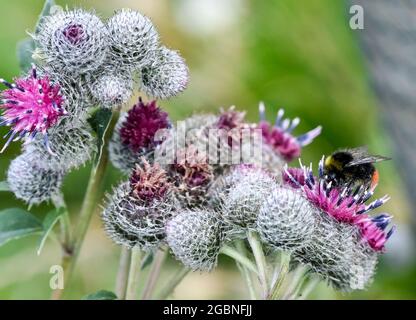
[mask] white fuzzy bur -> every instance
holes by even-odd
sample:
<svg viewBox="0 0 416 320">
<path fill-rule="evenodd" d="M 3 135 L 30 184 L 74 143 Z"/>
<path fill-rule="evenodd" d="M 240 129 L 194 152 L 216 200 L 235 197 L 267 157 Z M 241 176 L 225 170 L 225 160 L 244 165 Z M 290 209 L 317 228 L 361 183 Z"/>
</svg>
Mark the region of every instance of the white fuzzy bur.
<svg viewBox="0 0 416 320">
<path fill-rule="evenodd" d="M 141 69 L 141 89 L 150 96 L 161 99 L 165 99 L 173 97 L 184 91 L 188 85 L 189 79 L 189 70 L 183 58 L 177 53 L 177 52 L 162 46 L 157 52 L 152 62 Z"/>
<path fill-rule="evenodd" d="M 52 15 L 44 17 L 41 22 L 38 31 L 34 37 L 41 52 L 41 57 L 45 59 L 46 64 L 59 72 L 64 73 L 69 77 L 73 77 L 82 74 L 96 70 L 102 64 L 106 57 L 108 49 L 108 33 L 106 28 L 102 21 L 93 13 L 79 9 L 68 11 L 62 10 Z"/>
<path fill-rule="evenodd" d="M 36 162 L 38 166 L 43 168 L 68 172 L 83 165 L 90 160 L 97 151 L 97 144 L 96 139 L 88 129 L 88 124 L 76 121 L 70 122 L 62 122 L 48 131 L 49 143 L 54 154 L 55 155 L 51 155 L 45 151 L 43 137 L 39 136 L 29 143 L 24 146 L 24 152 L 32 154 L 32 159 Z"/>
<path fill-rule="evenodd" d="M 187 210 L 179 214 L 169 221 L 166 226 L 167 242 L 176 258 L 186 266 L 195 271 L 211 271 L 217 264 L 217 260 L 219 252 L 224 240 L 224 236 L 222 228 L 222 224 L 215 213 L 206 210 L 192 211 Z"/>
<path fill-rule="evenodd" d="M 110 50 L 110 56 L 114 63 L 122 66 L 128 69 L 138 69 L 150 63 L 154 57 L 159 45 L 159 36 L 157 31 L 150 19 L 142 15 L 138 12 L 128 9 L 122 9 L 109 19 L 107 26 L 109 34 Z"/>
<path fill-rule="evenodd" d="M 317 210 L 298 192 L 289 188 L 276 187 L 269 195 L 261 206 L 257 221 L 257 228 L 263 241 L 267 244 L 277 249 L 288 250 L 292 250 L 306 246 L 311 242 L 313 235 L 315 231 Z"/>
<path fill-rule="evenodd" d="M 128 102 L 131 97 L 133 93 L 133 85 L 134 85 L 132 77 L 129 73 L 125 74 L 114 74 L 114 70 L 113 72 L 105 72 L 97 77 L 91 86 L 91 93 L 93 97 L 99 105 L 106 108 L 110 108 L 122 105 Z"/>
<path fill-rule="evenodd" d="M 47 169 L 38 165 L 37 159 L 33 159 L 32 153 L 23 153 L 11 162 L 7 174 L 7 181 L 11 191 L 14 193 L 17 198 L 24 201 L 30 205 L 34 205 L 51 200 L 54 197 L 59 195 L 64 172 L 51 169 Z"/>
<path fill-rule="evenodd" d="M 114 189 L 113 193 L 109 195 L 102 216 L 104 227 L 109 237 L 116 243 L 131 248 L 136 246 L 146 251 L 152 250 L 158 247 L 165 239 L 165 225 L 167 220 L 173 216 L 175 204 L 173 199 L 169 197 L 159 201 L 154 201 L 150 203 L 145 202 L 132 196 L 130 187 L 128 183 L 123 183 Z"/>
<path fill-rule="evenodd" d="M 222 203 L 223 201 L 222 216 L 224 221 L 231 225 L 237 231 L 243 231 L 247 228 L 254 228 L 259 211 L 265 200 L 276 183 L 273 177 L 262 170 L 258 168 L 241 167 L 241 168 L 236 167 L 225 180 L 225 187 L 222 191 Z"/>
<path fill-rule="evenodd" d="M 378 257 L 378 253 L 371 249 L 367 243 L 363 242 L 358 230 L 355 226 L 344 223 L 340 223 L 325 213 L 319 211 L 318 218 L 318 223 L 313 234 L 310 242 L 305 246 L 294 251 L 292 256 L 296 260 L 310 267 L 311 271 L 318 274 L 336 289 L 344 291 L 350 291 L 360 289 L 365 289 L 370 284 L 375 273 Z"/>
</svg>

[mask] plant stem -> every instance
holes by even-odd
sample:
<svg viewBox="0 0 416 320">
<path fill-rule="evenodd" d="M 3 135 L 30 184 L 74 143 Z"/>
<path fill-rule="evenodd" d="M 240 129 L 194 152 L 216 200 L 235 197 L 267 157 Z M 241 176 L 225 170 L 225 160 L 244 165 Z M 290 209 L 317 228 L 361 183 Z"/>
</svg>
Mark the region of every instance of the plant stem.
<svg viewBox="0 0 416 320">
<path fill-rule="evenodd" d="M 252 300 L 256 300 L 257 298 L 256 291 L 254 287 L 252 276 L 247 267 L 236 261 L 236 264 L 240 272 L 245 280 L 249 293 L 251 301 Z M 247 251 L 244 244 L 243 240 L 240 240 L 236 241 L 236 248 L 239 253 L 245 257 L 247 257 L 246 252 Z M 256 274 L 258 274 L 257 268 L 256 270 Z"/>
<path fill-rule="evenodd" d="M 97 203 L 101 198 L 103 186 L 103 182 L 108 162 L 108 144 L 115 126 L 119 117 L 119 111 L 115 111 L 113 114 L 104 134 L 103 143 L 99 152 L 101 156 L 97 165 L 92 167 L 87 189 L 77 223 L 72 241 L 70 246 L 68 246 L 66 254 L 61 264 L 64 271 L 64 280 L 65 288 L 69 288 L 76 263 L 78 259 L 82 245 L 92 217 L 97 207 Z M 61 293 L 56 297 L 59 299 L 63 293 L 61 289 Z"/>
<path fill-rule="evenodd" d="M 185 267 L 184 267 L 182 268 L 181 268 L 162 290 L 160 292 L 157 296 L 157 299 L 162 300 L 164 300 L 169 297 L 177 286 L 185 277 L 190 271 L 191 270 Z"/>
<path fill-rule="evenodd" d="M 151 297 L 161 270 L 161 267 L 163 263 L 166 258 L 168 252 L 167 250 L 163 250 L 161 249 L 156 253 L 148 278 L 144 291 L 143 290 L 142 300 L 149 300 Z"/>
<path fill-rule="evenodd" d="M 221 248 L 220 253 L 221 253 L 228 256 L 248 269 L 254 273 L 258 275 L 259 273 L 256 267 L 253 263 L 253 262 L 240 252 L 233 248 L 228 246 L 225 246 Z"/>
<path fill-rule="evenodd" d="M 268 298 L 270 300 L 274 300 L 278 299 L 283 282 L 289 271 L 290 258 L 290 254 L 285 252 L 281 252 L 281 259 L 279 272 L 272 286 L 270 294 Z"/>
<path fill-rule="evenodd" d="M 267 274 L 267 268 L 266 261 L 262 247 L 260 242 L 256 233 L 250 230 L 247 234 L 247 238 L 251 248 L 257 265 L 259 279 L 263 290 L 263 299 L 267 299 L 269 291 L 268 285 Z"/>
<path fill-rule="evenodd" d="M 125 297 L 126 300 L 136 300 L 137 298 L 139 278 L 141 268 L 141 264 L 142 254 L 139 248 L 138 247 L 134 247 L 133 249 L 132 247 L 130 266 L 126 292 Z"/>
<path fill-rule="evenodd" d="M 115 291 L 118 298 L 118 299 L 123 300 L 125 299 L 128 277 L 129 273 L 129 269 L 131 258 L 131 250 L 124 246 L 122 246 L 120 255 L 120 259 L 118 271 L 116 280 L 116 284 Z"/>
<path fill-rule="evenodd" d="M 61 265 L 63 269 L 67 268 L 69 256 L 68 254 L 72 239 L 71 223 L 70 222 L 69 213 L 64 199 L 62 193 L 53 197 L 52 201 L 54 205 L 57 210 L 64 210 L 59 220 L 60 227 L 60 231 L 59 242 L 62 248 L 62 252 Z M 56 289 L 52 292 L 51 299 L 54 300 L 59 300 L 63 292 L 63 289 Z"/>
<path fill-rule="evenodd" d="M 72 240 L 71 230 L 71 226 L 68 209 L 62 194 L 59 194 L 52 197 L 52 202 L 57 210 L 64 210 L 59 220 L 60 222 L 60 241 L 64 252 L 68 250 L 66 250 L 70 245 Z"/>
<path fill-rule="evenodd" d="M 312 291 L 318 285 L 320 281 L 320 279 L 316 277 L 315 277 L 311 279 L 310 279 L 308 283 L 297 299 L 299 300 L 303 300 L 307 298 L 308 296 Z"/>
<path fill-rule="evenodd" d="M 305 275 L 307 270 L 305 266 L 299 266 L 295 271 L 293 275 L 292 279 L 289 285 L 286 290 L 286 292 L 283 296 L 283 299 L 292 299 L 294 295 L 296 295 L 299 291 L 301 287 L 301 286 L 305 279 Z"/>
</svg>

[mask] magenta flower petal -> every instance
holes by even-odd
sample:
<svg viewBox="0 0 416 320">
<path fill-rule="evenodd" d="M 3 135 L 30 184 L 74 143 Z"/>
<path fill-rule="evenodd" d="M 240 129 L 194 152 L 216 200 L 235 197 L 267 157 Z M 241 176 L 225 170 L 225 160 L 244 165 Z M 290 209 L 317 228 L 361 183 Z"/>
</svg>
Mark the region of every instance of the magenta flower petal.
<svg viewBox="0 0 416 320">
<path fill-rule="evenodd" d="M 64 98 L 60 93 L 60 86 L 57 84 L 52 84 L 47 75 L 41 78 L 37 77 L 36 69 L 34 65 L 31 74 L 26 78 L 20 78 L 15 81 L 15 84 L 11 84 L 0 78 L 0 82 L 9 88 L 1 92 L 2 102 L 0 109 L 4 109 L 3 114 L 0 118 L 0 125 L 6 125 L 12 127 L 8 135 L 10 137 L 1 151 L 2 153 L 12 141 L 27 137 L 31 140 L 39 133 L 43 134 L 45 137 L 44 141 L 49 150 L 49 144 L 47 136 L 47 130 L 56 124 L 59 118 L 67 114 L 63 107 Z"/>
<path fill-rule="evenodd" d="M 284 110 L 280 108 L 274 126 L 265 120 L 265 107 L 263 103 L 261 103 L 259 108 L 261 120 L 257 127 L 262 131 L 263 141 L 268 145 L 285 160 L 289 162 L 300 156 L 302 147 L 303 147 L 311 143 L 321 132 L 321 128 L 320 126 L 296 138 L 292 133 L 292 132 L 298 125 L 300 121 L 299 117 L 292 120 L 287 118 L 283 120 Z"/>
</svg>

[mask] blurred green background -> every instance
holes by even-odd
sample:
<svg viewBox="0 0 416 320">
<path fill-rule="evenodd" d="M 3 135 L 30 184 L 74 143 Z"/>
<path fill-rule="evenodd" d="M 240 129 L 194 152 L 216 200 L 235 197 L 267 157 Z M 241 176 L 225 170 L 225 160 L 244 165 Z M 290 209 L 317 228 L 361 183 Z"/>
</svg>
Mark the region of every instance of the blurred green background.
<svg viewBox="0 0 416 320">
<path fill-rule="evenodd" d="M 117 9 L 125 7 L 136 9 L 152 18 L 159 30 L 164 43 L 180 51 L 190 65 L 191 79 L 190 86 L 184 94 L 174 99 L 160 103 L 175 120 L 199 112 L 216 110 L 233 105 L 246 112 L 249 119 L 256 120 L 258 101 L 265 101 L 270 120 L 280 107 L 284 107 L 289 117 L 299 116 L 302 120 L 298 133 L 308 130 L 319 124 L 323 125 L 323 133 L 312 145 L 305 148 L 302 157 L 303 161 L 317 163 L 321 156 L 341 147 L 351 147 L 367 144 L 372 152 L 391 155 L 391 140 L 380 124 L 377 103 L 369 84 L 356 36 L 348 24 L 347 5 L 341 0 L 278 0 L 260 1 L 238 0 L 80 0 L 76 1 L 57 1 L 60 6 L 94 8 L 105 19 Z M 315 299 L 383 299 L 416 298 L 416 268 L 413 257 L 413 244 L 409 238 L 410 211 L 403 185 L 396 171 L 397 162 L 391 161 L 379 166 L 381 177 L 377 195 L 388 193 L 393 198 L 383 209 L 394 215 L 399 227 L 397 235 L 393 237 L 387 254 L 383 256 L 374 284 L 366 291 L 349 294 L 338 294 L 322 283 L 311 297 Z M 60 262 L 60 253 L 57 244 L 50 239 L 40 257 L 35 254 L 38 238 L 31 237 L 8 243 L 0 249 L 0 299 L 44 299 L 49 297 L 49 267 Z M 100 289 L 113 290 L 120 249 L 106 238 L 97 213 L 89 230 L 77 271 L 76 285 L 69 298 L 78 298 Z M 15 52 L 16 43 L 32 30 L 43 5 L 43 0 L 0 0 L 0 75 L 8 81 L 19 74 L 18 63 Z M 217 299 L 227 298 L 236 299 L 249 297 L 235 267 L 227 258 L 220 258 L 220 267 L 210 274 L 190 274 L 177 289 L 174 298 Z M 64 187 L 65 197 L 74 218 L 77 214 L 84 194 L 89 173 L 89 166 L 67 176 Z M 19 144 L 12 144 L 0 158 L 0 181 L 5 180 L 5 172 L 11 160 L 19 154 Z M 25 206 L 9 193 L 1 192 L 0 197 L 0 209 Z M 121 178 L 113 169 L 107 178 L 107 189 Z M 31 209 L 41 218 L 51 209 L 47 205 Z M 162 276 L 167 276 L 178 264 L 172 260 Z M 1 136 L 7 131 L 2 127 Z"/>
</svg>

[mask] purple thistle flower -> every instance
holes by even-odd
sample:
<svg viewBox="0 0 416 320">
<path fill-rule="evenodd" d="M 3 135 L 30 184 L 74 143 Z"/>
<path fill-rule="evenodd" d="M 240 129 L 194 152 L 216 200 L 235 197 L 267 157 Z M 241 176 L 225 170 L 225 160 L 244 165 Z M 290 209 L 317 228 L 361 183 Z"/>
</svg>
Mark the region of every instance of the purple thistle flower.
<svg viewBox="0 0 416 320">
<path fill-rule="evenodd" d="M 6 125 L 12 127 L 11 131 L 4 137 L 10 136 L 0 153 L 4 151 L 11 142 L 21 139 L 27 136 L 30 142 L 39 133 L 44 134 L 44 143 L 50 153 L 53 154 L 50 148 L 47 130 L 55 125 L 60 117 L 68 114 L 63 107 L 64 98 L 60 92 L 60 86 L 57 84 L 52 84 L 48 76 L 44 76 L 40 78 L 37 77 L 36 67 L 33 66 L 31 74 L 26 78 L 17 78 L 14 85 L 0 78 L 0 82 L 9 88 L 1 92 L 2 102 L 0 109 L 4 109 L 3 115 L 0 118 L 0 125 Z"/>
<path fill-rule="evenodd" d="M 297 127 L 300 122 L 299 117 L 292 120 L 288 119 L 283 119 L 284 110 L 280 109 L 277 114 L 276 122 L 273 126 L 265 120 L 265 107 L 263 103 L 260 103 L 259 108 L 260 118 L 260 122 L 258 126 L 262 131 L 263 138 L 265 143 L 272 147 L 273 150 L 284 158 L 288 162 L 300 156 L 301 152 L 301 148 L 309 144 L 321 133 L 322 127 L 320 126 L 298 137 L 293 136 L 292 131 Z"/>
<path fill-rule="evenodd" d="M 159 200 L 163 199 L 171 188 L 172 184 L 168 181 L 168 177 L 166 171 L 160 168 L 158 164 L 151 165 L 147 162 L 145 158 L 142 158 L 143 165 L 141 166 L 137 164 L 135 169 L 132 174 L 130 178 L 130 185 L 132 192 L 133 196 L 147 202 L 151 202 L 154 200 Z"/>
<path fill-rule="evenodd" d="M 63 30 L 63 34 L 65 38 L 65 39 L 73 45 L 76 45 L 83 41 L 84 35 L 84 29 L 82 25 L 80 24 L 71 24 L 73 25 L 69 25 Z"/>
<path fill-rule="evenodd" d="M 129 111 L 127 117 L 120 130 L 121 141 L 124 145 L 128 146 L 131 151 L 138 152 L 144 149 L 153 149 L 157 142 L 153 139 L 158 130 L 170 127 L 169 117 L 167 113 L 163 111 L 156 105 L 156 100 L 149 103 L 144 103 L 140 97 L 139 102 Z"/>
<path fill-rule="evenodd" d="M 362 239 L 366 240 L 372 249 L 376 251 L 383 251 L 386 242 L 392 233 L 393 228 L 386 234 L 385 230 L 391 218 L 390 216 L 384 214 L 373 218 L 366 213 L 379 207 L 389 200 L 388 196 L 378 199 L 367 205 L 366 204 L 373 194 L 373 190 L 362 186 L 355 189 L 349 186 L 341 189 L 333 185 L 325 179 L 323 172 L 324 158 L 322 158 L 319 164 L 319 177 L 314 177 L 312 170 L 312 166 L 306 167 L 301 164 L 301 169 L 290 168 L 285 170 L 283 176 L 283 182 L 288 185 L 297 189 L 301 189 L 306 197 L 313 205 L 334 218 L 339 222 L 351 224 L 357 226 L 360 230 Z"/>
<path fill-rule="evenodd" d="M 215 125 L 216 128 L 226 131 L 228 137 L 227 141 L 229 146 L 232 146 L 236 144 L 240 147 L 241 135 L 241 130 L 246 127 L 244 120 L 245 116 L 245 112 L 236 111 L 234 105 L 227 110 L 221 110 L 221 114 L 220 114 L 217 122 Z"/>
</svg>

